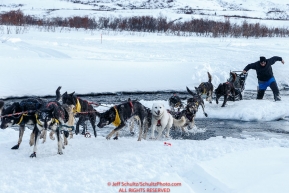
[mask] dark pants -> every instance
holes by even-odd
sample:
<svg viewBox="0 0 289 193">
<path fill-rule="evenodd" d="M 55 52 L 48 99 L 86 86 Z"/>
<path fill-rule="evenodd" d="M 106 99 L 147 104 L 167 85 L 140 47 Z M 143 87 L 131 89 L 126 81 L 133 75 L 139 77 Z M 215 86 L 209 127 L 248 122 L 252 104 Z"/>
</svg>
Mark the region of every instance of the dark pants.
<svg viewBox="0 0 289 193">
<path fill-rule="evenodd" d="M 275 98 L 279 96 L 279 91 L 276 81 L 273 81 L 269 86 L 273 92 L 274 96 L 275 101 L 277 99 Z M 263 88 L 265 87 L 260 88 L 260 86 L 257 94 L 257 99 L 263 99 L 264 94 L 266 90 L 266 89 Z"/>
</svg>

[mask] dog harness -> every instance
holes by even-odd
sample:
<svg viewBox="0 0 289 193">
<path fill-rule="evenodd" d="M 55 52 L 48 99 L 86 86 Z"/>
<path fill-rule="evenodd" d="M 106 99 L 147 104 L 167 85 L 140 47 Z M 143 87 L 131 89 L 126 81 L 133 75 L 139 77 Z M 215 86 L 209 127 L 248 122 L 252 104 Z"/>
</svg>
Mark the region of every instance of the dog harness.
<svg viewBox="0 0 289 193">
<path fill-rule="evenodd" d="M 35 114 L 37 124 L 42 127 L 43 127 L 43 126 L 40 121 L 39 122 L 38 116 L 39 115 Z M 52 118 L 52 124 L 56 123 L 59 124 L 60 123 L 59 120 L 55 119 L 57 118 Z"/>
<path fill-rule="evenodd" d="M 134 112 L 133 105 L 132 101 L 129 101 L 129 104 L 131 108 L 132 112 L 133 115 Z"/>
<path fill-rule="evenodd" d="M 39 122 L 38 115 L 36 113 L 35 116 L 37 124 L 41 126 L 42 128 L 43 126 L 40 121 Z"/>
<path fill-rule="evenodd" d="M 20 125 L 20 124 L 23 120 L 24 116 L 26 116 L 28 115 L 23 113 L 20 118 L 19 122 L 16 124 Z"/>
<path fill-rule="evenodd" d="M 112 122 L 114 126 L 118 127 L 121 123 L 121 122 L 118 111 L 115 105 L 114 107 L 116 114 L 114 122 Z"/>
<path fill-rule="evenodd" d="M 76 98 L 77 102 L 74 108 L 73 109 L 73 113 L 76 113 L 81 112 L 81 105 L 78 98 L 77 100 Z"/>
</svg>

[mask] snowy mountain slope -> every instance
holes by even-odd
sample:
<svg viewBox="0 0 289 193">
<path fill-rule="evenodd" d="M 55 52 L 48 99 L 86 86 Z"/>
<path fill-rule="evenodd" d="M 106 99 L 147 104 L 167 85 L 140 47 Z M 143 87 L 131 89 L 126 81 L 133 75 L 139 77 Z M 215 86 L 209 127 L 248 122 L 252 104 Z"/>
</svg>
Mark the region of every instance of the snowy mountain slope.
<svg viewBox="0 0 289 193">
<path fill-rule="evenodd" d="M 0 12 L 7 11 L 13 9 L 20 9 L 24 11 L 24 13 L 39 16 L 44 16 L 53 17 L 61 15 L 69 16 L 74 15 L 80 15 L 85 14 L 93 17 L 97 17 L 100 15 L 113 15 L 117 16 L 121 14 L 140 15 L 156 15 L 161 13 L 165 15 L 177 15 L 185 18 L 196 17 L 206 18 L 211 17 L 221 19 L 225 16 L 230 16 L 263 19 L 279 19 L 284 20 L 289 19 L 289 3 L 285 1 L 266 1 L 258 0 L 254 1 L 238 0 L 159 0 L 82 0 L 44 0 L 40 1 L 26 0 L 0 0 Z"/>
</svg>

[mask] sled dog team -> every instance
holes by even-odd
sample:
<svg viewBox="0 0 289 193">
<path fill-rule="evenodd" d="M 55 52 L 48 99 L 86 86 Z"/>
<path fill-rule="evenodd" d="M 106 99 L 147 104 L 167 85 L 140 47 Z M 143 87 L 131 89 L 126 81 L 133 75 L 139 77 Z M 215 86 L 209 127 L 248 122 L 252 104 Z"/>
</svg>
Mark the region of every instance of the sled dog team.
<svg viewBox="0 0 289 193">
<path fill-rule="evenodd" d="M 154 103 L 151 109 L 144 106 L 139 102 L 128 99 L 127 102 L 114 106 L 102 113 L 95 110 L 92 103 L 76 96 L 74 92 L 69 94 L 66 92 L 61 95 L 60 92 L 61 86 L 56 89 L 56 99 L 48 101 L 40 98 L 30 98 L 4 106 L 4 102 L 0 100 L 1 129 L 5 129 L 13 125 L 19 125 L 19 136 L 18 143 L 11 149 L 18 149 L 21 144 L 26 125 L 32 125 L 33 129 L 31 134 L 29 143 L 33 148 L 33 152 L 29 157 L 36 157 L 37 151 L 37 145 L 40 139 L 43 139 L 43 144 L 46 140 L 47 130 L 51 130 L 49 137 L 54 141 L 56 134 L 58 154 L 63 154 L 63 150 L 68 143 L 68 137 L 72 138 L 75 124 L 75 134 L 79 134 L 79 127 L 83 126 L 82 134 L 84 135 L 86 131 L 86 126 L 85 122 L 89 120 L 92 126 L 95 138 L 97 136 L 96 127 L 96 117 L 100 118 L 97 127 L 102 128 L 107 125 L 112 124 L 116 127 L 105 137 L 109 139 L 114 135 L 116 136 L 112 139 L 118 139 L 118 131 L 124 127 L 128 121 L 136 120 L 139 125 L 139 129 L 138 142 L 143 138 L 146 139 L 149 128 L 151 128 L 151 139 L 159 139 L 165 130 L 165 137 L 169 137 L 170 128 L 174 127 L 180 128 L 185 132 L 187 127 L 190 129 L 194 127 L 194 120 L 200 105 L 205 116 L 208 116 L 204 109 L 204 102 L 201 95 L 206 94 L 208 102 L 212 103 L 213 86 L 211 82 L 212 78 L 208 71 L 209 80 L 200 84 L 199 87 L 195 87 L 196 93 L 192 91 L 187 87 L 187 91 L 192 97 L 188 98 L 185 106 L 177 95 L 175 95 L 169 98 L 169 105 L 172 109 L 168 111 L 162 103 Z M 229 83 L 220 84 L 215 91 L 217 96 L 216 101 L 218 104 L 218 99 L 224 95 L 224 101 L 222 107 L 224 107 L 226 102 L 226 98 L 230 91 L 233 93 L 233 85 L 230 81 Z M 74 123 L 76 117 L 78 118 L 77 123 Z M 131 125 L 131 134 L 133 134 L 132 129 L 133 125 Z M 155 138 L 155 129 L 158 133 Z M 173 110 L 178 107 L 178 111 Z"/>
</svg>

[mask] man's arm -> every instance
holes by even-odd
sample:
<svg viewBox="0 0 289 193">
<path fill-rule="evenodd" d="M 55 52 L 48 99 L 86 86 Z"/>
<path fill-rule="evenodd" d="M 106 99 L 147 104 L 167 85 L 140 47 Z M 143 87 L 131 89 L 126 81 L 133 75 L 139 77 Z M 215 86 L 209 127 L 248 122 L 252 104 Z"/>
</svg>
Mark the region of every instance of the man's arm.
<svg viewBox="0 0 289 193">
<path fill-rule="evenodd" d="M 248 64 L 243 70 L 243 73 L 245 73 L 251 69 L 256 69 L 256 63 L 250 63 L 252 64 Z"/>
<path fill-rule="evenodd" d="M 268 60 L 269 64 L 273 65 L 276 61 L 280 61 L 284 64 L 285 63 L 283 59 L 281 58 L 283 57 L 275 56 L 269 59 Z"/>
</svg>

